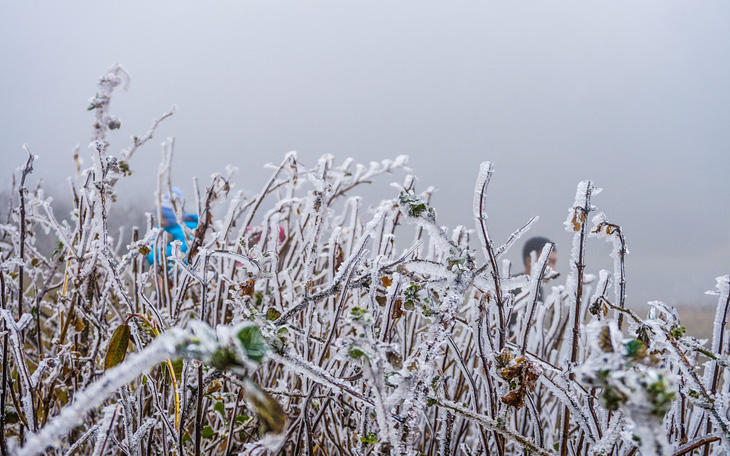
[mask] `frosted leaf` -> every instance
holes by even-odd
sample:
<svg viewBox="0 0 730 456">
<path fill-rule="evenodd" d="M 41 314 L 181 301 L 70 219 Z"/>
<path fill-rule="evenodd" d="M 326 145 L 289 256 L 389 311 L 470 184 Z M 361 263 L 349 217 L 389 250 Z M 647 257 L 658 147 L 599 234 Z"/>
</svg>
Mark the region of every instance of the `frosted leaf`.
<svg viewBox="0 0 730 456">
<path fill-rule="evenodd" d="M 622 349 L 622 345 L 623 337 L 615 321 L 606 321 L 594 320 L 585 326 L 586 336 L 588 342 L 593 349 L 595 353 L 601 353 L 614 352 L 619 353 Z"/>
</svg>

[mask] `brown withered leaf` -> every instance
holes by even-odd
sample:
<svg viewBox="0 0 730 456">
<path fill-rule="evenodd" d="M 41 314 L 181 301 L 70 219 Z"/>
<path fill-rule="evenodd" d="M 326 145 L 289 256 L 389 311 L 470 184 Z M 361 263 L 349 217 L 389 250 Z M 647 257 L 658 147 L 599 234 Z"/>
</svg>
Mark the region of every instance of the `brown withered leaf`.
<svg viewBox="0 0 730 456">
<path fill-rule="evenodd" d="M 73 317 L 75 321 L 74 322 L 75 328 L 77 332 L 80 332 L 84 330 L 86 326 L 82 318 L 80 318 L 74 314 Z"/>
<path fill-rule="evenodd" d="M 382 276 L 380 280 L 384 288 L 386 288 L 390 287 L 392 283 L 392 279 L 390 277 L 386 276 Z"/>
<path fill-rule="evenodd" d="M 513 364 L 500 370 L 500 374 L 503 379 L 507 380 L 511 380 L 519 376 L 522 370 L 522 366 L 517 364 Z"/>
<path fill-rule="evenodd" d="M 502 402 L 517 409 L 522 408 L 525 404 L 524 397 L 525 393 L 523 389 L 521 388 L 510 392 L 501 398 Z"/>
<path fill-rule="evenodd" d="M 335 271 L 339 270 L 340 267 L 344 261 L 344 252 L 340 245 L 336 244 L 335 248 L 334 263 L 334 269 Z"/>
<path fill-rule="evenodd" d="M 573 228 L 573 229 L 575 232 L 580 231 L 580 225 L 577 220 L 577 216 L 574 216 L 572 220 Z"/>
<path fill-rule="evenodd" d="M 239 284 L 239 288 L 241 296 L 249 296 L 253 295 L 255 286 L 255 281 L 254 279 L 250 279 L 245 282 Z"/>
<path fill-rule="evenodd" d="M 606 353 L 614 351 L 611 338 L 610 330 L 608 326 L 604 326 L 601 330 L 598 335 L 598 345 L 601 350 Z"/>
<path fill-rule="evenodd" d="M 588 308 L 589 312 L 593 315 L 598 315 L 600 314 L 605 317 L 608 313 L 608 308 L 604 302 L 604 299 L 600 297 L 594 301 L 590 304 Z"/>
<path fill-rule="evenodd" d="M 404 311 L 402 309 L 403 301 L 399 299 L 398 299 L 394 301 L 394 303 L 392 311 L 392 316 L 394 320 L 398 319 L 404 315 Z"/>
<path fill-rule="evenodd" d="M 512 382 L 523 395 L 527 390 L 534 391 L 536 382 L 542 373 L 542 370 L 539 366 L 523 357 L 516 359 L 506 367 L 500 370 L 500 375 L 503 379 Z M 517 399 L 511 396 L 508 400 L 513 401 Z"/>
<path fill-rule="evenodd" d="M 403 366 L 402 357 L 396 352 L 392 350 L 388 350 L 386 353 L 386 357 L 388 362 L 389 363 L 395 368 L 400 370 Z"/>
<path fill-rule="evenodd" d="M 581 230 L 582 223 L 584 223 L 586 219 L 586 215 L 580 209 L 576 208 L 574 213 L 574 217 L 572 218 L 571 222 L 573 226 L 573 230 L 576 232 Z"/>
<path fill-rule="evenodd" d="M 216 392 L 220 390 L 223 386 L 222 382 L 217 379 L 207 384 L 205 394 L 211 394 Z"/>
<path fill-rule="evenodd" d="M 534 391 L 535 387 L 535 383 L 540 376 L 542 372 L 532 364 L 530 364 L 525 370 L 525 374 L 522 383 L 523 387 L 527 387 L 530 391 Z"/>
<path fill-rule="evenodd" d="M 512 360 L 513 356 L 509 350 L 505 349 L 499 354 L 495 356 L 496 366 L 498 369 L 502 369 L 508 366 Z"/>
</svg>

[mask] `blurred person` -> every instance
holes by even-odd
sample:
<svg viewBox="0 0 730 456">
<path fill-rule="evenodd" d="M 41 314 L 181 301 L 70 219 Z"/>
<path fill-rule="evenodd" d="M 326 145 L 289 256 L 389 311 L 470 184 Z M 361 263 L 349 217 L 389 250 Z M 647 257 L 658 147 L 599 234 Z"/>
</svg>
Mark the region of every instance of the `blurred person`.
<svg viewBox="0 0 730 456">
<path fill-rule="evenodd" d="M 181 241 L 180 249 L 183 254 L 187 251 L 192 240 L 190 236 L 186 234 L 182 226 L 178 221 L 174 212 L 170 195 L 165 195 L 162 200 L 160 209 L 161 215 L 160 226 L 162 227 L 167 239 L 165 253 L 168 258 L 172 255 L 172 241 Z M 195 214 L 184 214 L 182 222 L 189 230 L 195 230 L 198 225 L 198 216 Z M 151 265 L 155 263 L 155 254 L 156 250 L 154 247 L 151 252 L 146 255 L 147 262 Z M 181 190 L 177 188 L 173 188 L 172 192 L 180 202 L 183 198 L 183 194 Z M 160 261 L 158 256 L 158 263 Z"/>
<path fill-rule="evenodd" d="M 524 245 L 522 251 L 522 256 L 524 267 L 524 271 L 512 276 L 526 275 L 530 275 L 532 271 L 532 254 L 534 251 L 535 257 L 535 261 L 537 261 L 545 245 L 552 242 L 547 237 L 536 236 L 527 240 Z M 557 250 L 553 248 L 547 264 L 552 270 L 556 270 L 557 260 Z M 538 287 L 538 300 L 543 301 L 543 289 L 542 284 Z M 521 290 L 516 290 L 516 294 L 519 294 Z M 549 279 L 544 279 L 543 282 L 545 282 Z M 555 276 L 550 277 L 554 278 Z"/>
<path fill-rule="evenodd" d="M 532 253 L 537 262 L 543 249 L 546 244 L 551 243 L 549 239 L 545 237 L 538 236 L 528 239 L 525 243 L 522 250 L 522 257 L 525 270 L 518 274 L 514 274 L 513 277 L 523 275 L 530 275 L 532 271 Z M 514 338 L 517 327 L 518 312 L 511 313 L 508 325 L 509 336 Z M 557 263 L 557 253 L 554 246 L 547 263 L 551 270 L 555 270 Z M 542 283 L 538 286 L 537 293 L 537 300 L 544 302 L 544 293 Z M 522 289 L 514 290 L 515 296 L 521 295 Z M 520 301 L 529 295 L 526 293 L 517 300 Z M 551 279 L 557 275 L 551 275 Z M 550 279 L 542 279 L 545 282 Z"/>
<path fill-rule="evenodd" d="M 525 270 L 524 270 L 523 274 L 531 275 L 531 271 L 532 261 L 531 256 L 532 252 L 535 252 L 535 258 L 538 259 L 545 245 L 551 242 L 548 238 L 539 236 L 528 239 L 524 244 L 522 252 L 522 257 Z M 548 265 L 551 269 L 555 270 L 557 263 L 557 250 L 554 248 L 548 260 Z"/>
</svg>

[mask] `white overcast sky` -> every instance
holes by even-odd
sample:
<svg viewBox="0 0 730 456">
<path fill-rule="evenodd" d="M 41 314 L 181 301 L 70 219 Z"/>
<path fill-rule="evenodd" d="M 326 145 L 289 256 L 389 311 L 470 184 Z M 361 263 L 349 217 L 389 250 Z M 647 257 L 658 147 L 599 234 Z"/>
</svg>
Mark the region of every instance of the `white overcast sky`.
<svg viewBox="0 0 730 456">
<path fill-rule="evenodd" d="M 473 226 L 470 203 L 480 161 L 489 160 L 496 165 L 488 202 L 492 235 L 498 244 L 534 214 L 542 217 L 532 233 L 546 235 L 558 242 L 559 268 L 567 273 L 571 237 L 562 227 L 579 181 L 592 178 L 604 190 L 593 203 L 624 228 L 631 253 L 627 259 L 629 301 L 637 306 L 653 298 L 675 303 L 712 303 L 702 292 L 715 287 L 715 277 L 730 272 L 730 1 L 512 1 L 490 2 L 400 1 L 396 2 L 166 1 L 4 1 L 0 5 L 0 186 L 8 190 L 12 171 L 24 161 L 23 142 L 39 157 L 34 176 L 65 190 L 65 177 L 74 171 L 70 153 L 77 143 L 86 154 L 93 116 L 85 110 L 99 76 L 111 63 L 121 62 L 133 77 L 128 92 L 116 91 L 111 110 L 122 119 L 122 129 L 109 137 L 114 151 L 128 146 L 130 135 L 145 133 L 152 119 L 176 104 L 180 112 L 161 126 L 156 137 L 133 160 L 134 175 L 119 184 L 123 199 L 151 202 L 162 139 L 175 136 L 174 183 L 190 192 L 193 175 L 204 181 L 230 163 L 240 168 L 236 186 L 254 194 L 265 180 L 264 163 L 280 161 L 286 151 L 297 150 L 302 161 L 314 165 L 321 154 L 330 153 L 339 161 L 351 156 L 365 162 L 407 154 L 422 189 L 432 184 L 439 189 L 434 201 L 442 224 Z M 587 260 L 590 272 L 611 267 L 604 241 L 591 240 Z M 381 187 L 404 178 L 398 175 L 381 180 Z"/>
</svg>

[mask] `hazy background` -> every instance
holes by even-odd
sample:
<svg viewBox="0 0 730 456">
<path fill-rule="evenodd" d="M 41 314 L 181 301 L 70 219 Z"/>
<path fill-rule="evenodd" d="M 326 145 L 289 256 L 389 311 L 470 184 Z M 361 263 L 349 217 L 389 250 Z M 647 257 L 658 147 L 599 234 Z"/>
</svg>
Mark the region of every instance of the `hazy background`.
<svg viewBox="0 0 730 456">
<path fill-rule="evenodd" d="M 624 228 L 631 253 L 627 259 L 628 299 L 636 307 L 653 298 L 676 304 L 709 304 L 715 300 L 702 294 L 715 286 L 715 276 L 730 273 L 730 1 L 492 2 L 283 2 L 95 1 L 3 1 L 0 10 L 0 189 L 9 190 L 11 172 L 24 162 L 23 142 L 39 156 L 33 176 L 66 193 L 65 177 L 74 171 L 71 151 L 77 143 L 86 157 L 93 115 L 85 110 L 100 74 L 113 62 L 122 63 L 132 76 L 130 90 L 116 90 L 110 111 L 122 119 L 122 129 L 109 135 L 114 153 L 130 145 L 129 136 L 144 134 L 152 120 L 176 104 L 180 110 L 132 160 L 133 175 L 120 183 L 121 205 L 135 204 L 140 212 L 150 211 L 161 141 L 175 135 L 174 183 L 190 192 L 194 175 L 204 184 L 228 163 L 238 166 L 237 187 L 255 194 L 270 173 L 261 167 L 296 149 L 302 161 L 313 166 L 320 154 L 334 154 L 338 163 L 350 156 L 365 162 L 407 154 L 421 189 L 431 184 L 439 188 L 434 201 L 442 224 L 473 226 L 471 211 L 473 187 L 480 161 L 489 160 L 496 164 L 487 205 L 492 236 L 499 245 L 533 214 L 542 218 L 531 234 L 544 234 L 558 242 L 559 269 L 567 273 L 571 235 L 562 226 L 580 180 L 592 178 L 604 190 L 593 202 Z M 594 239 L 589 242 L 588 269 L 611 268 L 608 243 Z M 405 177 L 399 174 L 380 180 L 380 187 Z"/>
</svg>

